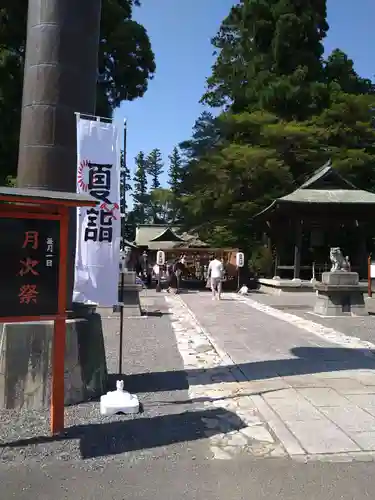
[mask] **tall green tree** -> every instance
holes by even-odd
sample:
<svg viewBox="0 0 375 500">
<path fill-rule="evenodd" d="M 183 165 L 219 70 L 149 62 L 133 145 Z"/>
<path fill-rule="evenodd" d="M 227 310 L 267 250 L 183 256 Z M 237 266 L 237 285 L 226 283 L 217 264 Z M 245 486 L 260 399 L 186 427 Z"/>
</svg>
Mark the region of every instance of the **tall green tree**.
<svg viewBox="0 0 375 500">
<path fill-rule="evenodd" d="M 132 193 L 133 201 L 133 213 L 134 219 L 137 224 L 143 224 L 147 222 L 148 216 L 149 198 L 147 176 L 147 163 L 145 155 L 141 150 L 135 158 L 135 171 L 133 179 L 133 195 Z"/>
<path fill-rule="evenodd" d="M 354 63 L 341 49 L 334 49 L 325 62 L 324 69 L 325 80 L 329 83 L 334 83 L 338 85 L 343 92 L 350 94 L 354 94 L 358 95 L 363 94 L 369 95 L 370 94 L 375 94 L 375 84 L 369 79 L 360 77 L 354 69 Z"/>
<path fill-rule="evenodd" d="M 160 181 L 160 177 L 163 172 L 164 166 L 161 151 L 155 147 L 149 154 L 146 161 L 147 165 L 147 172 L 151 178 L 150 186 L 152 190 L 160 188 L 161 184 Z"/>
<path fill-rule="evenodd" d="M 127 210 L 128 206 L 127 201 L 127 197 L 131 191 L 132 187 L 130 183 L 131 179 L 130 169 L 129 169 L 125 160 L 124 151 L 121 151 L 121 160 L 120 183 L 120 204 L 122 217 L 121 220 L 122 230 L 122 234 L 124 234 L 125 228 L 127 221 Z"/>
<path fill-rule="evenodd" d="M 156 224 L 172 224 L 177 222 L 178 218 L 178 209 L 176 205 L 176 197 L 171 189 L 163 188 L 158 188 L 150 191 L 150 211 L 153 223 Z"/>
<path fill-rule="evenodd" d="M 130 210 L 130 211 L 126 213 L 126 216 L 123 223 L 124 224 L 123 231 L 124 238 L 129 242 L 135 242 L 136 232 L 137 219 L 135 211 L 134 210 Z"/>
<path fill-rule="evenodd" d="M 143 96 L 155 71 L 155 61 L 149 38 L 144 27 L 132 19 L 133 9 L 141 3 L 137 0 L 102 0 L 101 33 L 99 51 L 99 72 L 97 88 L 97 102 L 96 111 L 98 115 L 111 117 L 113 111 L 124 100 L 132 100 Z M 2 0 L 0 7 L 0 167 L 0 182 L 4 182 L 7 175 L 16 175 L 22 96 L 23 71 L 26 39 L 27 0 Z"/>
<path fill-rule="evenodd" d="M 217 147 L 221 140 L 222 136 L 221 137 L 220 123 L 218 119 L 211 113 L 207 111 L 203 111 L 197 119 L 194 125 L 191 139 L 182 142 L 178 145 L 181 151 L 186 160 L 192 160 L 204 156 L 213 151 L 215 147 Z"/>
<path fill-rule="evenodd" d="M 180 187 L 182 179 L 183 173 L 183 162 L 178 148 L 176 146 L 168 157 L 169 161 L 168 178 L 169 176 L 168 183 L 172 192 L 176 197 L 180 192 Z"/>
<path fill-rule="evenodd" d="M 130 101 L 143 96 L 147 90 L 149 80 L 153 77 L 156 68 L 154 55 L 146 29 L 133 19 L 133 9 L 141 5 L 140 0 L 103 0 L 102 5 L 101 30 L 99 53 L 99 69 L 97 115 L 106 116 L 111 116 L 113 110 L 119 106 L 124 99 Z"/>
<path fill-rule="evenodd" d="M 247 109 L 263 109 L 288 119 L 304 118 L 323 108 L 326 102 L 326 89 L 322 82 L 323 78 L 321 60 L 324 50 L 323 41 L 328 29 L 325 0 L 308 0 L 301 2 L 282 0 L 265 1 L 261 0 L 242 0 L 239 4 L 233 7 L 228 16 L 223 22 L 217 35 L 212 41 L 217 53 L 217 59 L 214 64 L 212 73 L 207 82 L 207 91 L 202 100 L 212 106 L 230 105 L 232 110 L 237 112 Z"/>
<path fill-rule="evenodd" d="M 357 76 L 351 61 L 340 51 L 336 51 L 324 62 L 322 42 L 328 29 L 326 18 L 326 2 L 322 0 L 299 2 L 283 0 L 242 0 L 223 22 L 219 32 L 213 43 L 218 53 L 203 101 L 213 107 L 225 106 L 225 112 L 215 119 L 218 135 L 215 145 L 196 149 L 190 147 L 197 142 L 195 137 L 188 141 L 186 173 L 183 181 L 185 218 L 191 226 L 200 228 L 201 236 L 217 245 L 242 245 L 247 248 L 254 244 L 254 236 L 251 232 L 250 220 L 253 215 L 263 209 L 276 197 L 284 195 L 299 186 L 311 172 L 331 157 L 334 165 L 360 187 L 375 188 L 375 148 L 373 83 Z"/>
<path fill-rule="evenodd" d="M 4 184 L 8 176 L 16 174 L 18 155 L 18 148 L 20 124 L 23 78 L 23 64 L 25 49 L 27 4 L 23 2 L 15 2 L 5 1 L 0 8 L 0 123 L 0 183 Z"/>
</svg>

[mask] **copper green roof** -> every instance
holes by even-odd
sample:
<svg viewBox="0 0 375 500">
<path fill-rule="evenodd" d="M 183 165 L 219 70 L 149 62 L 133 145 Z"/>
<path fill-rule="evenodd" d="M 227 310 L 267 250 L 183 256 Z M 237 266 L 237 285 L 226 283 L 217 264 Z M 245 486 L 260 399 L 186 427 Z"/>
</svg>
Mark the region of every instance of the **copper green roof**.
<svg viewBox="0 0 375 500">
<path fill-rule="evenodd" d="M 299 203 L 317 203 L 321 204 L 326 203 L 333 204 L 375 204 L 375 194 L 361 190 L 351 190 L 339 189 L 335 190 L 301 189 L 297 189 L 297 190 L 277 200 L 280 202 Z"/>
<path fill-rule="evenodd" d="M 178 236 L 174 230 L 169 227 L 167 227 L 159 234 L 152 239 L 151 242 L 169 241 L 174 242 L 181 242 L 184 240 Z"/>
<path fill-rule="evenodd" d="M 346 179 L 336 170 L 332 166 L 331 161 L 329 161 L 314 172 L 312 176 L 307 179 L 298 189 L 307 189 L 318 188 L 325 184 L 323 183 L 328 180 L 332 182 L 337 188 L 352 189 L 358 189 L 351 182 Z"/>
<path fill-rule="evenodd" d="M 311 205 L 315 204 L 342 205 L 373 205 L 375 208 L 375 194 L 368 191 L 358 189 L 333 168 L 329 161 L 324 166 L 315 171 L 313 175 L 304 182 L 301 186 L 291 193 L 275 200 L 266 208 L 253 217 L 256 218 L 269 212 L 275 208 L 287 205 Z"/>
<path fill-rule="evenodd" d="M 159 224 L 145 224 L 137 226 L 135 242 L 137 246 L 146 246 L 151 250 L 156 250 L 161 248 L 166 249 L 193 247 L 206 247 L 207 245 L 199 239 L 196 235 L 187 233 L 182 231 L 180 226 L 171 226 Z"/>
</svg>

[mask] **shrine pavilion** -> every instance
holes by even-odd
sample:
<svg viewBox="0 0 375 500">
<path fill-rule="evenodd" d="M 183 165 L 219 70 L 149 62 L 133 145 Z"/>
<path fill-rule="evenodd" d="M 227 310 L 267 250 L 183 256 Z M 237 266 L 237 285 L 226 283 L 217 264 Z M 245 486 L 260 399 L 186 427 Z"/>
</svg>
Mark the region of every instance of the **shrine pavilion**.
<svg viewBox="0 0 375 500">
<path fill-rule="evenodd" d="M 141 224 L 136 227 L 136 235 L 134 244 L 137 246 L 139 257 L 145 251 L 148 257 L 148 261 L 152 266 L 156 261 L 156 254 L 158 250 L 164 250 L 167 261 L 171 261 L 184 255 L 189 269 L 198 268 L 208 265 L 210 257 L 213 253 L 221 256 L 226 263 L 228 274 L 232 276 L 236 274 L 236 265 L 235 267 L 237 249 L 233 248 L 215 248 L 211 247 L 200 239 L 194 232 L 185 232 L 181 226 L 160 224 Z"/>
<path fill-rule="evenodd" d="M 164 224 L 141 224 L 136 227 L 136 232 L 135 243 L 138 248 L 145 250 L 152 254 L 158 250 L 162 250 L 168 253 L 174 254 L 178 254 L 189 249 L 201 249 L 209 247 L 195 235 L 183 232 L 179 226 L 172 226 Z"/>
<path fill-rule="evenodd" d="M 373 219 L 375 212 L 375 194 L 359 189 L 337 172 L 329 162 L 314 173 L 308 180 L 292 193 L 277 199 L 269 206 L 253 218 L 254 227 L 261 229 L 273 254 L 273 276 L 259 279 L 261 285 L 293 291 L 298 291 L 302 289 L 312 289 L 311 281 L 315 279 L 319 280 L 322 272 L 331 270 L 330 255 L 330 247 L 340 247 L 344 255 L 349 257 L 352 271 L 358 272 L 361 279 L 367 279 L 367 257 L 372 250 L 375 233 Z"/>
</svg>

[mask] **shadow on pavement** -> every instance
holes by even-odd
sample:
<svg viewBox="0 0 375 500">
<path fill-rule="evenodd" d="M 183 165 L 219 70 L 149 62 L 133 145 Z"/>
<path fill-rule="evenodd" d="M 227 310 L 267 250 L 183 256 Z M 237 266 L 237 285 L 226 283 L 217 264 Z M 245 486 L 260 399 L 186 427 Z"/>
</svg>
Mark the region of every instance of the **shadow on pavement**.
<svg viewBox="0 0 375 500">
<path fill-rule="evenodd" d="M 141 316 L 152 317 L 162 317 L 167 315 L 171 315 L 171 313 L 167 311 L 155 310 L 148 311 L 147 309 L 143 309 L 141 313 L 143 315 Z"/>
<path fill-rule="evenodd" d="M 221 433 L 225 433 L 244 428 L 245 424 L 236 414 L 221 408 L 217 408 L 204 411 L 195 411 L 159 416 L 151 418 L 137 418 L 128 420 L 73 426 L 67 429 L 61 436 L 41 436 L 9 442 L 1 443 L 0 448 L 12 448 L 42 445 L 48 443 L 73 439 L 79 439 L 81 459 L 88 459 L 165 446 L 173 444 L 199 440 Z"/>
<path fill-rule="evenodd" d="M 223 382 L 230 382 L 232 377 L 236 378 L 236 371 L 240 370 L 247 380 L 251 381 L 260 380 L 265 380 L 270 378 L 323 373 L 346 370 L 365 369 L 375 369 L 375 352 L 370 350 L 338 348 L 296 347 L 290 351 L 295 358 L 245 363 L 229 366 L 220 366 L 210 369 L 202 369 L 143 373 L 126 376 L 124 380 L 127 390 L 134 393 L 151 392 L 158 392 L 187 389 L 189 385 L 195 385 L 195 379 L 197 385 L 206 385 Z M 190 379 L 188 383 L 186 376 Z"/>
<path fill-rule="evenodd" d="M 187 376 L 189 372 L 182 370 L 175 370 L 177 371 L 151 372 L 128 375 L 109 374 L 107 384 L 108 390 L 112 390 L 116 385 L 116 380 L 123 380 L 125 389 L 132 393 L 139 393 L 158 392 L 172 390 L 187 390 L 189 387 Z M 167 389 L 169 385 L 172 389 Z"/>
</svg>

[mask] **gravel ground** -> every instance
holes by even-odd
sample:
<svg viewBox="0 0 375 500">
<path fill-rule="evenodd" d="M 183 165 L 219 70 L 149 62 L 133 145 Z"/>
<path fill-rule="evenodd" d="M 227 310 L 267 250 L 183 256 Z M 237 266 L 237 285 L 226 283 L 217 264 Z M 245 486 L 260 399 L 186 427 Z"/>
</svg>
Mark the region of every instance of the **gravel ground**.
<svg viewBox="0 0 375 500">
<path fill-rule="evenodd" d="M 95 401 L 68 407 L 65 414 L 66 432 L 56 440 L 49 437 L 49 411 L 22 411 L 0 410 L 0 462 L 18 464 L 28 461 L 49 462 L 53 460 L 67 461 L 85 459 L 89 467 L 96 467 L 127 451 L 126 459 L 130 461 L 173 454 L 179 455 L 190 449 L 186 447 L 185 441 L 196 441 L 203 437 L 205 432 L 201 419 L 203 410 L 189 401 L 187 390 L 188 386 L 181 359 L 179 355 L 163 297 L 156 297 L 149 292 L 143 300 L 150 315 L 137 318 L 124 318 L 124 330 L 123 369 L 126 375 L 125 382 L 127 390 L 138 395 L 144 412 L 134 416 L 101 417 L 99 409 L 99 402 Z M 105 339 L 108 370 L 111 374 L 109 391 L 115 388 L 116 373 L 118 368 L 119 316 L 108 309 L 101 310 Z M 174 378 L 172 386 L 181 388 L 177 390 L 151 392 L 155 388 L 166 386 L 164 371 Z"/>
</svg>

